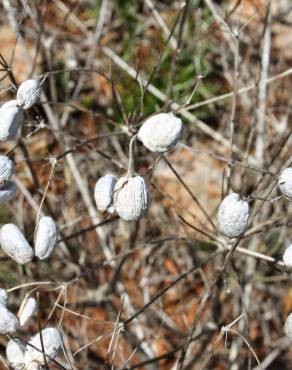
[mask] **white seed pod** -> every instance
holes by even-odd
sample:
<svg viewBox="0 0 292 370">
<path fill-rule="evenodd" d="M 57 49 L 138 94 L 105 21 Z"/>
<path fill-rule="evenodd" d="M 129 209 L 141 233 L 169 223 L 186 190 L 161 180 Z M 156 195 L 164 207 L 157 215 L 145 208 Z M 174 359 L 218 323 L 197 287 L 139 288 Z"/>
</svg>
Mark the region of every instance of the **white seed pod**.
<svg viewBox="0 0 292 370">
<path fill-rule="evenodd" d="M 292 200 L 292 167 L 288 167 L 290 168 L 286 168 L 281 174 L 278 181 L 278 185 L 281 192 L 284 197 L 290 200 Z"/>
<path fill-rule="evenodd" d="M 132 177 L 121 177 L 117 182 L 114 191 L 114 206 L 116 211 L 121 218 L 127 221 L 134 221 L 142 217 L 146 214 L 149 204 L 150 199 L 148 190 L 147 185 L 145 181 L 142 177 L 138 176 Z"/>
<path fill-rule="evenodd" d="M 15 370 L 19 370 L 24 368 L 24 348 L 21 343 L 21 342 L 16 339 L 10 339 L 6 346 L 6 356 L 10 366 L 11 367 Z"/>
<path fill-rule="evenodd" d="M 15 183 L 13 181 L 9 181 L 9 180 L 1 187 L 0 188 L 0 203 L 6 203 L 10 201 L 15 195 L 17 191 L 17 187 Z"/>
<path fill-rule="evenodd" d="M 14 170 L 14 166 L 12 160 L 10 160 L 7 156 L 3 155 L 0 155 L 0 186 L 2 186 L 12 175 Z"/>
<path fill-rule="evenodd" d="M 287 249 L 285 251 L 283 255 L 283 261 L 286 266 L 292 267 L 292 244 L 290 245 L 289 245 Z"/>
<path fill-rule="evenodd" d="M 19 104 L 23 109 L 27 109 L 34 105 L 38 100 L 40 96 L 41 91 L 40 80 L 36 79 L 29 79 L 20 84 L 20 85 L 17 92 L 17 100 Z"/>
<path fill-rule="evenodd" d="M 30 246 L 22 233 L 16 225 L 12 224 L 5 224 L 0 231 L 0 242 L 3 249 L 10 257 L 20 264 L 24 264 L 29 262 L 33 259 L 34 255 L 33 249 Z"/>
<path fill-rule="evenodd" d="M 138 132 L 138 138 L 143 144 L 146 147 L 152 152 L 161 153 L 169 150 L 173 148 L 177 143 L 181 136 L 182 128 L 182 120 L 171 113 L 159 113 L 149 118 L 143 123 Z"/>
<path fill-rule="evenodd" d="M 221 204 L 219 208 L 217 217 L 219 230 L 222 234 L 230 238 L 236 238 L 241 236 L 245 232 L 249 215 L 249 206 L 247 202 L 240 200 L 238 193 L 232 193 L 225 197 Z"/>
<path fill-rule="evenodd" d="M 31 297 L 26 297 L 22 303 L 20 308 L 19 311 L 18 315 L 20 326 L 24 326 L 30 319 L 34 314 L 36 311 L 38 307 L 37 301 L 35 298 Z"/>
<path fill-rule="evenodd" d="M 18 104 L 18 100 L 12 100 L 3 104 L 0 109 L 0 141 L 8 141 L 14 139 L 20 126 L 21 126 L 23 119 L 23 112 L 22 108 Z"/>
<path fill-rule="evenodd" d="M 3 334 L 12 333 L 19 329 L 19 322 L 15 315 L 8 310 L 5 306 L 1 305 L 0 306 L 0 334 Z"/>
<path fill-rule="evenodd" d="M 94 196 L 97 208 L 100 212 L 110 211 L 111 214 L 112 209 L 113 196 L 114 188 L 116 184 L 116 179 L 113 175 L 109 174 L 100 178 L 96 183 L 94 191 Z"/>
<path fill-rule="evenodd" d="M 58 239 L 58 232 L 57 227 L 55 222 L 50 216 L 45 216 L 40 218 L 37 228 L 35 243 L 35 255 L 41 260 L 47 259 L 53 251 Z"/>
<path fill-rule="evenodd" d="M 25 364 L 29 364 L 33 362 L 43 365 L 44 363 L 44 357 L 42 351 L 41 336 L 42 336 L 43 347 L 46 355 L 47 362 L 50 362 L 50 358 L 55 358 L 58 354 L 61 348 L 62 344 L 61 336 L 59 330 L 56 328 L 47 328 L 42 330 L 40 337 L 40 333 L 38 333 L 32 337 L 26 347 L 24 358 L 25 360 Z"/>
<path fill-rule="evenodd" d="M 287 337 L 292 341 L 292 313 L 290 313 L 287 318 L 285 324 L 284 330 Z"/>
<path fill-rule="evenodd" d="M 7 306 L 8 304 L 8 295 L 6 290 L 1 288 L 0 289 L 0 305 Z"/>
</svg>

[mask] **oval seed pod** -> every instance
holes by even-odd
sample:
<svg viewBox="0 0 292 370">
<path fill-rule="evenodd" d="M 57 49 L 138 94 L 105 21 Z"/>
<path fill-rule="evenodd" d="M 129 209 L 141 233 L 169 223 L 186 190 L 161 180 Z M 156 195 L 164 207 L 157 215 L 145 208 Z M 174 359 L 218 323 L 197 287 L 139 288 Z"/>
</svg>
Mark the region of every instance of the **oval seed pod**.
<svg viewBox="0 0 292 370">
<path fill-rule="evenodd" d="M 238 193 L 232 193 L 225 197 L 221 204 L 219 208 L 217 217 L 219 230 L 222 234 L 230 238 L 235 238 L 241 236 L 245 232 L 249 215 L 249 206 L 247 202 L 240 200 Z"/>
<path fill-rule="evenodd" d="M 40 80 L 36 79 L 29 79 L 20 84 L 20 85 L 17 92 L 17 100 L 19 104 L 23 109 L 27 109 L 29 108 L 37 102 L 40 96 L 41 91 Z"/>
<path fill-rule="evenodd" d="M 0 231 L 0 242 L 3 249 L 10 257 L 20 264 L 24 264 L 29 262 L 34 258 L 34 253 L 24 236 L 17 226 L 13 224 L 5 224 Z"/>
<path fill-rule="evenodd" d="M 182 120 L 171 113 L 159 113 L 149 118 L 143 123 L 138 132 L 138 138 L 143 144 L 146 147 L 152 152 L 161 153 L 169 150 L 173 148 L 177 143 L 180 138 L 182 130 Z"/>
<path fill-rule="evenodd" d="M 3 104 L 0 109 L 0 141 L 8 141 L 14 139 L 20 126 L 21 126 L 23 119 L 23 112 L 22 108 L 18 104 L 18 100 L 12 100 Z"/>
<path fill-rule="evenodd" d="M 12 161 L 6 156 L 4 155 L 0 155 L 0 186 L 2 186 L 12 175 L 14 170 L 14 166 Z"/>
<path fill-rule="evenodd" d="M 55 358 L 58 354 L 62 345 L 61 335 L 57 328 L 46 328 L 41 331 L 43 345 L 46 356 L 47 362 L 50 362 L 50 358 Z M 44 363 L 44 359 L 42 351 L 42 347 L 40 333 L 38 333 L 32 337 L 26 347 L 24 358 L 26 364 L 29 364 L 35 362 L 41 365 L 45 364 Z M 38 348 L 36 349 L 32 347 Z"/>
<path fill-rule="evenodd" d="M 5 306 L 1 305 L 0 306 L 0 334 L 3 334 L 12 333 L 19 329 L 19 322 L 15 315 L 8 310 Z"/>
<path fill-rule="evenodd" d="M 116 184 L 116 179 L 113 175 L 109 174 L 100 178 L 96 183 L 94 191 L 94 196 L 96 204 L 98 210 L 102 212 L 109 211 L 112 213 L 112 205 L 114 188 Z"/>
<path fill-rule="evenodd" d="M 31 297 L 27 298 L 27 296 L 22 303 L 18 315 L 20 326 L 24 326 L 30 319 L 34 314 L 36 311 L 38 307 L 37 301 L 35 298 Z"/>
<path fill-rule="evenodd" d="M 15 370 L 19 370 L 24 368 L 24 348 L 21 343 L 21 342 L 16 339 L 10 339 L 6 346 L 6 356 L 10 366 Z"/>
<path fill-rule="evenodd" d="M 287 249 L 285 251 L 283 255 L 283 261 L 286 266 L 292 267 L 292 244 L 290 245 L 289 245 Z"/>
<path fill-rule="evenodd" d="M 286 168 L 281 174 L 278 181 L 278 185 L 281 192 L 284 197 L 290 200 L 292 200 L 292 168 L 290 167 L 291 168 Z"/>
<path fill-rule="evenodd" d="M 8 304 L 8 295 L 6 290 L 1 288 L 0 289 L 0 305 L 7 306 Z"/>
<path fill-rule="evenodd" d="M 56 224 L 54 220 L 51 217 L 45 216 L 40 218 L 37 228 L 35 243 L 35 254 L 41 261 L 49 257 L 53 251 L 58 239 L 58 232 Z"/>
<path fill-rule="evenodd" d="M 8 181 L 1 187 L 0 188 L 0 203 L 6 203 L 10 201 L 15 195 L 17 191 L 17 187 L 15 183 L 12 181 Z"/>
<path fill-rule="evenodd" d="M 145 181 L 142 177 L 138 176 L 131 177 L 121 177 L 117 182 L 114 191 L 114 206 L 116 211 L 121 218 L 127 221 L 134 221 L 142 217 L 146 214 L 149 204 L 150 199 L 148 190 L 147 185 Z"/>
<path fill-rule="evenodd" d="M 285 324 L 284 330 L 287 337 L 292 341 L 292 313 L 290 313 L 287 318 Z"/>
</svg>

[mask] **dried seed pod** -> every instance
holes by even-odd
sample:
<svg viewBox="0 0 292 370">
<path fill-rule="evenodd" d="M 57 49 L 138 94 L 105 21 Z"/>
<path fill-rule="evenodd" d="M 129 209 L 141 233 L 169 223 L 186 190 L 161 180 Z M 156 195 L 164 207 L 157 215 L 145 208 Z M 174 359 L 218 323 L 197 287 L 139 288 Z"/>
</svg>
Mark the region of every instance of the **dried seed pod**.
<svg viewBox="0 0 292 370">
<path fill-rule="evenodd" d="M 145 181 L 142 177 L 138 176 L 134 176 L 132 177 L 121 177 L 117 182 L 114 191 L 114 206 L 116 211 L 121 218 L 127 221 L 133 221 L 138 219 L 142 217 L 146 214 L 149 204 L 150 199 L 148 190 L 147 185 Z"/>
<path fill-rule="evenodd" d="M 41 91 L 40 80 L 36 79 L 29 79 L 20 84 L 20 85 L 17 92 L 17 100 L 19 104 L 23 109 L 27 109 L 34 105 L 38 100 L 40 96 Z"/>
<path fill-rule="evenodd" d="M 283 255 L 283 261 L 286 266 L 292 267 L 292 244 L 290 245 L 289 245 L 287 249 L 285 251 Z"/>
<path fill-rule="evenodd" d="M 0 289 L 0 305 L 7 306 L 8 304 L 8 295 L 6 290 L 1 288 Z"/>
<path fill-rule="evenodd" d="M 116 184 L 116 179 L 113 175 L 109 174 L 100 178 L 96 183 L 94 191 L 94 196 L 97 208 L 99 210 L 102 212 L 109 211 L 112 213 L 112 208 L 113 196 L 114 188 Z"/>
<path fill-rule="evenodd" d="M 288 168 L 286 168 L 281 174 L 278 181 L 278 185 L 281 192 L 284 197 L 290 200 L 292 200 L 292 167 Z"/>
<path fill-rule="evenodd" d="M 147 119 L 140 128 L 138 132 L 138 138 L 143 144 L 146 147 L 152 152 L 161 153 L 169 150 L 173 148 L 177 143 L 181 136 L 182 128 L 182 120 L 171 113 L 159 113 Z"/>
<path fill-rule="evenodd" d="M 56 224 L 54 220 L 50 217 L 44 215 L 39 221 L 37 228 L 35 243 L 35 255 L 41 260 L 47 259 L 53 251 L 58 239 L 58 232 Z"/>
<path fill-rule="evenodd" d="M 6 156 L 4 155 L 0 155 L 0 186 L 4 185 L 4 184 L 12 175 L 14 170 L 14 166 L 12 161 Z"/>
<path fill-rule="evenodd" d="M 20 126 L 21 126 L 23 119 L 23 112 L 22 108 L 18 104 L 18 100 L 12 100 L 3 104 L 0 109 L 0 141 L 8 141 L 14 139 Z"/>
<path fill-rule="evenodd" d="M 27 323 L 37 310 L 38 306 L 36 299 L 32 297 L 26 297 L 22 303 L 21 307 L 20 307 L 18 315 L 20 326 L 23 326 Z"/>
<path fill-rule="evenodd" d="M 8 181 L 1 187 L 0 188 L 0 203 L 6 203 L 10 201 L 15 195 L 17 191 L 17 187 L 15 183 L 12 181 Z"/>
<path fill-rule="evenodd" d="M 290 313 L 287 318 L 285 323 L 285 327 L 284 328 L 286 336 L 292 341 L 292 313 Z"/>
<path fill-rule="evenodd" d="M 34 258 L 34 253 L 24 236 L 17 226 L 13 224 L 5 224 L 0 231 L 0 242 L 3 249 L 10 257 L 20 264 L 24 264 L 29 262 Z"/>
<path fill-rule="evenodd" d="M 15 370 L 19 370 L 24 368 L 24 348 L 21 343 L 21 342 L 16 339 L 10 339 L 6 346 L 6 356 L 10 366 Z"/>
<path fill-rule="evenodd" d="M 46 355 L 47 362 L 50 362 L 50 358 L 55 358 L 58 354 L 61 348 L 62 344 L 61 336 L 59 330 L 56 328 L 47 328 L 42 331 L 40 337 L 40 333 L 38 333 L 32 337 L 26 347 L 24 358 L 25 358 L 25 363 L 28 364 L 35 362 L 41 365 L 45 364 L 44 363 L 44 357 L 42 351 L 41 337 L 42 336 L 43 347 Z"/>
<path fill-rule="evenodd" d="M 3 334 L 12 333 L 19 329 L 19 322 L 15 315 L 8 310 L 5 306 L 1 305 L 0 306 L 0 334 Z"/>
<path fill-rule="evenodd" d="M 236 238 L 241 236 L 245 232 L 249 215 L 249 206 L 247 202 L 240 200 L 238 193 L 232 193 L 225 197 L 221 204 L 219 208 L 217 217 L 219 230 L 222 234 L 230 238 Z"/>
</svg>

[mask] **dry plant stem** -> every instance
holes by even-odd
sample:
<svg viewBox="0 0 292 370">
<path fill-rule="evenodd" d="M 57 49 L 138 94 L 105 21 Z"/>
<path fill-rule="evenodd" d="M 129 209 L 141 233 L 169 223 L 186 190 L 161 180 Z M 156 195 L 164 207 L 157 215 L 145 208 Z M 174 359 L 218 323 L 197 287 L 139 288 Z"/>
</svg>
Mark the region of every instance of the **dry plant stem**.
<svg viewBox="0 0 292 370">
<path fill-rule="evenodd" d="M 265 82 L 268 78 L 268 70 L 270 59 L 271 37 L 271 25 L 272 13 L 271 8 L 272 0 L 267 7 L 267 13 L 264 32 L 262 52 L 260 77 L 259 84 L 258 100 L 257 119 L 257 132 L 255 154 L 256 157 L 260 166 L 263 166 L 264 162 L 264 156 L 266 137 L 265 133 L 266 129 L 265 119 L 267 94 L 267 86 Z"/>
<path fill-rule="evenodd" d="M 168 38 L 161 53 L 160 54 L 159 58 L 152 71 L 146 83 L 144 85 L 141 80 L 141 85 L 144 86 L 143 94 L 142 95 L 141 100 L 142 104 L 144 103 L 147 91 L 156 73 L 159 69 L 162 62 L 162 59 L 166 49 L 176 28 L 179 23 L 179 21 L 186 7 L 186 3 L 183 3 L 181 8 L 177 15 L 175 20 Z M 137 81 L 137 75 L 133 76 Z M 169 100 L 167 96 L 166 101 L 166 102 Z"/>
<path fill-rule="evenodd" d="M 147 5 L 152 12 L 154 17 L 168 39 L 171 36 L 169 43 L 171 47 L 175 50 L 177 47 L 177 42 L 174 36 L 172 36 L 170 30 L 169 30 L 167 25 L 162 17 L 155 7 L 152 0 L 145 0 L 146 5 Z"/>
<path fill-rule="evenodd" d="M 170 289 L 176 285 L 182 280 L 192 273 L 193 273 L 201 268 L 216 257 L 223 253 L 221 252 L 218 252 L 214 253 L 202 262 L 195 266 L 194 266 L 174 280 L 174 281 L 159 292 L 152 297 L 145 305 L 134 313 L 134 315 L 127 319 L 122 322 L 125 326 L 132 322 L 134 320 L 139 316 L 156 301 L 161 297 Z"/>
<path fill-rule="evenodd" d="M 183 11 L 180 18 L 178 33 L 177 42 L 177 46 L 171 59 L 170 73 L 170 77 L 168 83 L 167 92 L 166 94 L 169 100 L 173 98 L 173 88 L 175 76 L 177 72 L 177 65 L 178 57 L 181 51 L 181 47 L 183 39 L 183 31 L 185 23 L 186 23 L 188 11 L 189 10 L 190 2 L 189 0 L 186 0 L 183 5 Z"/>
<path fill-rule="evenodd" d="M 227 175 L 227 194 L 228 194 L 231 186 L 232 176 L 232 164 L 233 156 L 234 134 L 234 129 L 236 114 L 237 97 L 239 70 L 239 57 L 240 59 L 239 50 L 240 46 L 239 33 L 234 36 L 235 49 L 234 62 L 234 74 L 233 78 L 234 88 L 234 93 L 232 101 L 232 106 L 230 120 L 230 138 L 229 159 Z"/>
<path fill-rule="evenodd" d="M 197 327 L 199 321 L 208 302 L 212 296 L 214 289 L 225 270 L 239 243 L 241 239 L 237 239 L 230 248 L 226 255 L 224 261 L 217 271 L 215 277 L 211 283 L 210 288 L 204 295 L 202 299 L 199 307 L 194 317 L 191 328 L 190 333 L 186 341 L 178 361 L 178 365 L 177 369 L 182 370 L 184 365 L 184 361 L 190 344 L 193 336 Z"/>
<path fill-rule="evenodd" d="M 207 220 L 210 224 L 215 231 L 216 229 L 216 227 L 211 218 L 206 211 L 197 198 L 192 192 L 184 181 L 164 155 L 162 157 L 163 159 L 174 174 L 185 189 L 197 205 L 204 215 Z"/>
<path fill-rule="evenodd" d="M 56 164 L 57 166 L 57 161 L 54 157 L 50 160 L 51 164 L 51 169 L 47 183 L 45 189 L 43 196 L 41 200 L 39 208 L 37 214 L 36 219 L 34 232 L 34 236 L 33 240 L 35 243 L 36 234 L 38 226 L 42 211 L 42 208 L 45 201 L 48 190 L 54 175 Z"/>
<path fill-rule="evenodd" d="M 225 333 L 226 334 L 230 328 L 242 318 L 245 314 L 242 314 L 231 323 L 226 326 L 224 326 L 221 328 L 220 333 L 217 337 L 215 341 L 207 355 L 200 366 L 199 370 L 203 370 L 206 366 L 210 360 L 213 355 L 214 355 L 219 344 Z"/>
<path fill-rule="evenodd" d="M 48 370 L 50 370 L 49 369 L 45 352 L 44 347 L 43 339 L 42 334 L 42 329 L 41 320 L 40 311 L 39 309 L 37 310 L 38 316 L 38 324 L 40 339 L 41 347 L 41 351 L 43 355 L 44 365 L 45 369 Z M 40 299 L 38 291 L 37 293 L 37 297 L 38 307 L 40 307 Z"/>
<path fill-rule="evenodd" d="M 137 138 L 137 134 L 131 138 L 129 146 L 129 160 L 127 176 L 129 179 L 129 177 L 133 177 L 134 175 L 135 170 L 134 169 L 135 158 L 134 157 L 134 142 L 135 142 Z"/>
<path fill-rule="evenodd" d="M 108 4 L 108 0 L 102 0 L 100 11 L 98 19 L 96 23 L 96 27 L 95 32 L 92 38 L 92 45 L 89 50 L 88 56 L 86 61 L 85 68 L 90 68 L 93 64 L 96 52 L 103 29 L 104 24 L 106 16 L 107 8 Z M 85 81 L 85 74 L 80 74 L 78 81 L 71 97 L 71 101 L 76 100 L 80 92 Z M 69 117 L 70 111 L 69 106 L 63 113 L 61 119 L 61 126 L 64 127 Z"/>
<path fill-rule="evenodd" d="M 205 151 L 203 149 L 199 148 L 193 148 L 185 144 L 179 142 L 178 146 L 193 152 L 196 153 L 205 154 L 203 155 L 209 156 L 221 162 L 226 163 L 230 162 L 230 159 L 224 157 L 211 152 Z M 257 172 L 264 174 L 269 174 L 267 175 L 275 176 L 275 173 L 268 170 L 264 169 L 254 166 L 251 164 L 243 162 L 238 160 L 232 159 L 231 161 L 231 165 L 234 166 L 238 166 Z"/>
<path fill-rule="evenodd" d="M 232 92 L 226 93 L 206 100 L 201 102 L 197 103 L 184 107 L 180 107 L 180 109 L 176 112 L 179 113 L 182 111 L 187 111 L 192 110 L 211 104 L 227 99 L 232 98 L 235 93 L 233 90 Z M 285 78 L 291 75 L 292 73 L 292 68 L 290 68 L 265 80 L 262 82 L 266 85 L 268 85 L 279 79 Z M 258 84 L 257 83 L 253 83 L 249 85 L 238 89 L 237 94 L 238 95 L 245 93 L 246 93 L 257 88 Z"/>
</svg>

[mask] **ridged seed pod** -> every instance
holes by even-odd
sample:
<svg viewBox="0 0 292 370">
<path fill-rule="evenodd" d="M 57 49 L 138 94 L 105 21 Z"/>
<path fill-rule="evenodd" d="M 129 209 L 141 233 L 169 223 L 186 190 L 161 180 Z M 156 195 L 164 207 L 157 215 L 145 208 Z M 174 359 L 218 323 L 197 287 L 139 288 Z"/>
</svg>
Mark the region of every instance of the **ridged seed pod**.
<svg viewBox="0 0 292 370">
<path fill-rule="evenodd" d="M 113 175 L 109 174 L 100 178 L 96 183 L 94 191 L 94 196 L 96 204 L 98 210 L 102 212 L 109 211 L 110 211 L 111 214 L 112 208 L 113 196 L 114 188 L 116 184 L 116 179 Z"/>
<path fill-rule="evenodd" d="M 62 342 L 60 333 L 57 328 L 46 328 L 41 332 L 44 351 L 46 355 L 47 362 L 50 362 L 50 358 L 55 358 L 58 354 L 61 348 Z M 44 365 L 44 359 L 42 351 L 42 347 L 40 333 L 38 333 L 32 337 L 26 347 L 25 356 L 24 354 L 25 363 L 28 364 L 34 362 L 38 363 L 40 365 Z M 32 347 L 36 347 L 39 351 L 34 348 Z M 32 346 L 28 345 L 31 344 Z"/>
<path fill-rule="evenodd" d="M 25 298 L 20 308 L 18 315 L 20 326 L 24 326 L 30 319 L 34 314 L 36 311 L 38 307 L 37 301 L 35 298 L 31 297 L 27 298 Z"/>
<path fill-rule="evenodd" d="M 292 267 L 292 244 L 290 245 L 289 245 L 287 249 L 285 251 L 283 255 L 283 261 L 286 266 Z"/>
<path fill-rule="evenodd" d="M 121 177 L 117 182 L 114 191 L 114 206 L 116 211 L 121 218 L 127 221 L 134 221 L 142 217 L 146 214 L 149 204 L 150 199 L 148 190 L 147 185 L 145 181 L 142 177 L 138 176 L 131 177 Z"/>
<path fill-rule="evenodd" d="M 146 147 L 152 152 L 161 153 L 169 150 L 173 148 L 177 143 L 181 136 L 182 128 L 182 120 L 171 113 L 159 113 L 149 118 L 143 123 L 138 132 L 138 138 L 143 144 Z"/>
<path fill-rule="evenodd" d="M 17 187 L 15 183 L 13 181 L 9 181 L 9 180 L 1 187 L 0 188 L 0 203 L 6 203 L 10 201 L 15 195 L 17 191 Z"/>
<path fill-rule="evenodd" d="M 240 200 L 238 193 L 232 193 L 225 197 L 221 204 L 219 208 L 217 217 L 219 230 L 222 234 L 230 238 L 236 238 L 241 236 L 245 232 L 249 215 L 249 206 L 247 202 Z"/>
<path fill-rule="evenodd" d="M 47 259 L 53 251 L 58 239 L 58 232 L 57 227 L 55 222 L 52 218 L 48 216 L 43 216 L 45 217 L 40 218 L 37 229 L 35 243 L 35 255 L 41 260 Z"/>
<path fill-rule="evenodd" d="M 0 141 L 5 141 L 13 140 L 16 136 L 18 130 L 22 123 L 23 119 L 23 112 L 22 108 L 18 104 L 18 100 L 12 100 L 3 104 L 0 109 Z"/>
<path fill-rule="evenodd" d="M 290 200 L 292 200 L 292 168 L 290 167 L 291 168 L 286 168 L 281 174 L 278 181 L 278 185 L 281 192 L 284 197 Z"/>
<path fill-rule="evenodd" d="M 29 79 L 20 84 L 20 85 L 17 92 L 17 100 L 19 104 L 23 109 L 27 109 L 34 105 L 38 100 L 40 96 L 41 91 L 40 80 L 36 79 Z"/>
<path fill-rule="evenodd" d="M 285 324 L 284 330 L 287 337 L 292 341 L 292 313 L 290 313 L 287 318 Z"/>
<path fill-rule="evenodd" d="M 10 366 L 11 367 L 15 370 L 20 370 L 24 368 L 24 348 L 21 343 L 16 339 L 10 339 L 6 346 L 6 356 Z"/>
<path fill-rule="evenodd" d="M 8 304 L 8 295 L 6 290 L 1 288 L 0 289 L 0 305 L 7 306 Z"/>
<path fill-rule="evenodd" d="M 34 258 L 34 253 L 24 236 L 17 226 L 13 224 L 5 224 L 0 231 L 0 242 L 3 249 L 10 257 L 20 264 L 24 264 L 29 262 Z"/>
<path fill-rule="evenodd" d="M 1 305 L 0 306 L 0 334 L 3 334 L 12 333 L 19 329 L 19 322 L 15 315 L 8 310 L 5 306 Z"/>
<path fill-rule="evenodd" d="M 0 155 L 0 186 L 2 186 L 12 175 L 14 170 L 14 166 L 12 161 L 6 156 L 4 155 Z"/>
</svg>

